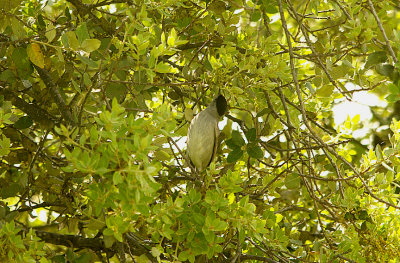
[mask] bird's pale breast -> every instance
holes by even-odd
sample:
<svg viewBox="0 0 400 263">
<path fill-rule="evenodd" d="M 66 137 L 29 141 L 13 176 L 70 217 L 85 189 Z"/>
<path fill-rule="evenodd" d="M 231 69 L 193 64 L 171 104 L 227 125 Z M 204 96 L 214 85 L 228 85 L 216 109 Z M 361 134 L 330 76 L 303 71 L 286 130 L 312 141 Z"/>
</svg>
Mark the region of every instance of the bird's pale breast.
<svg viewBox="0 0 400 263">
<path fill-rule="evenodd" d="M 200 171 L 206 168 L 210 162 L 214 152 L 215 142 L 218 135 L 218 120 L 213 116 L 206 111 L 203 111 L 196 116 L 192 121 L 190 127 L 187 151 L 190 159 L 196 167 Z"/>
</svg>

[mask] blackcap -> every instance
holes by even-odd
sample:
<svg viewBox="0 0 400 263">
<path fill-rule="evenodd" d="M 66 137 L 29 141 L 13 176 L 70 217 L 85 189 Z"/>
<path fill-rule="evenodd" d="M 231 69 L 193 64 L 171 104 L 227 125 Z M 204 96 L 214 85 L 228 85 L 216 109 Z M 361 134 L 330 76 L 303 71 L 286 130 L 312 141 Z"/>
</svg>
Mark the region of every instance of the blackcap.
<svg viewBox="0 0 400 263">
<path fill-rule="evenodd" d="M 211 103 L 208 107 L 195 116 L 192 120 L 188 130 L 187 141 L 187 157 L 195 168 L 200 172 L 209 166 L 215 155 L 218 147 L 218 140 L 219 132 L 218 123 L 220 118 L 225 114 L 227 107 L 227 101 L 223 95 L 218 95 Z"/>
</svg>

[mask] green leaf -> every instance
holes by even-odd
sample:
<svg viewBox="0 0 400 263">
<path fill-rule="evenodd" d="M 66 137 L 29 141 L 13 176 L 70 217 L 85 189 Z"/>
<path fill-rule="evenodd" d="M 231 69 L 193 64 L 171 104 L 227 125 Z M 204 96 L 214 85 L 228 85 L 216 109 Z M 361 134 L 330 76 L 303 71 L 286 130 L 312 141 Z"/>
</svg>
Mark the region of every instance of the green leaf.
<svg viewBox="0 0 400 263">
<path fill-rule="evenodd" d="M 16 7 L 19 6 L 22 1 L 23 0 L 4 0 L 0 1 L 0 10 L 2 10 L 6 12 L 10 11 Z"/>
<path fill-rule="evenodd" d="M 376 64 L 376 69 L 377 73 L 384 76 L 389 77 L 393 76 L 395 68 L 392 65 L 388 64 L 378 64 L 377 66 Z"/>
<path fill-rule="evenodd" d="M 106 97 L 110 99 L 116 98 L 119 102 L 124 100 L 123 99 L 125 98 L 127 90 L 126 89 L 125 85 L 118 83 L 111 83 L 106 87 L 105 91 Z"/>
<path fill-rule="evenodd" d="M 69 47 L 76 51 L 79 49 L 80 44 L 77 38 L 76 39 L 76 35 L 75 32 L 71 31 L 69 31 L 65 33 L 66 36 L 68 40 Z"/>
<path fill-rule="evenodd" d="M 230 139 L 225 141 L 226 144 L 230 149 L 235 150 L 233 149 L 237 149 L 239 148 L 240 150 L 240 146 L 236 145 L 233 139 L 232 138 Z"/>
<path fill-rule="evenodd" d="M 217 0 L 215 0 L 211 2 L 212 3 L 208 5 L 208 9 L 214 13 L 219 15 L 226 10 L 226 5 L 223 1 Z"/>
<path fill-rule="evenodd" d="M 175 42 L 177 38 L 178 37 L 175 29 L 173 28 L 170 32 L 170 34 L 169 34 L 167 42 L 168 46 L 175 46 Z"/>
<path fill-rule="evenodd" d="M 90 53 L 96 50 L 100 47 L 101 43 L 101 41 L 97 39 L 85 39 L 82 44 L 81 47 L 83 50 L 89 53 Z"/>
<path fill-rule="evenodd" d="M 83 254 L 77 257 L 74 262 L 79 263 L 83 263 L 92 262 L 92 255 L 89 253 L 83 253 Z"/>
<path fill-rule="evenodd" d="M 108 228 L 106 228 L 103 232 L 103 238 L 104 244 L 106 248 L 111 248 L 115 242 L 116 240 L 115 238 L 112 230 Z"/>
<path fill-rule="evenodd" d="M 209 60 L 207 58 L 204 62 L 204 64 L 203 64 L 205 68 L 209 71 L 212 71 L 213 69 L 213 68 Z"/>
<path fill-rule="evenodd" d="M 233 130 L 232 133 L 231 137 L 233 141 L 234 144 L 240 147 L 246 144 L 245 143 L 245 142 L 239 131 L 235 130 Z"/>
<path fill-rule="evenodd" d="M 236 149 L 232 151 L 228 154 L 227 161 L 229 163 L 233 163 L 237 161 L 242 157 L 243 153 L 244 152 L 240 149 Z"/>
<path fill-rule="evenodd" d="M 17 122 L 15 122 L 14 127 L 14 128 L 19 129 L 25 129 L 30 127 L 33 123 L 32 119 L 30 119 L 32 118 L 28 116 L 24 116 L 20 118 L 19 118 Z"/>
<path fill-rule="evenodd" d="M 58 256 L 54 256 L 50 258 L 51 260 L 51 262 L 58 263 L 63 263 L 67 262 L 67 260 L 65 256 L 63 255 L 56 255 Z"/>
<path fill-rule="evenodd" d="M 28 79 L 28 78 L 33 72 L 33 68 L 29 60 L 29 58 L 26 49 L 22 48 L 23 47 L 19 47 L 15 49 L 14 50 L 11 56 L 17 68 L 18 75 L 22 78 L 24 79 Z"/>
<path fill-rule="evenodd" d="M 288 189 L 295 189 L 300 187 L 300 175 L 296 173 L 290 173 L 292 174 L 288 174 L 285 179 L 285 184 Z"/>
<path fill-rule="evenodd" d="M 396 94 L 397 95 L 393 94 L 389 94 L 389 95 L 385 97 L 385 101 L 386 100 L 389 102 L 393 103 L 399 100 L 400 98 L 400 96 Z"/>
<path fill-rule="evenodd" d="M 5 156 L 9 154 L 10 150 L 10 139 L 3 134 L 2 137 L 2 139 L 0 139 L 0 156 Z"/>
<path fill-rule="evenodd" d="M 260 10 L 254 10 L 254 12 L 252 12 L 250 20 L 253 22 L 256 22 L 261 19 L 261 14 Z"/>
<path fill-rule="evenodd" d="M 22 189 L 22 187 L 17 183 L 12 183 L 8 185 L 6 186 L 8 187 L 0 188 L 0 194 L 3 199 L 16 196 Z M 1 153 L 0 155 L 1 157 Z"/>
<path fill-rule="evenodd" d="M 257 133 L 255 128 L 252 128 L 248 130 L 245 134 L 246 137 L 249 142 L 255 142 L 256 140 Z"/>
<path fill-rule="evenodd" d="M 48 23 L 50 24 L 47 26 L 45 35 L 48 40 L 49 43 L 53 41 L 56 35 L 56 30 L 52 23 Z"/>
<path fill-rule="evenodd" d="M 157 64 L 154 70 L 159 73 L 167 73 L 169 72 L 171 67 L 170 66 L 169 64 L 162 62 L 161 62 Z"/>
<path fill-rule="evenodd" d="M 366 69 L 368 69 L 373 66 L 377 64 L 386 62 L 388 58 L 385 51 L 377 51 L 372 53 L 368 56 L 367 61 L 364 67 Z"/>
<path fill-rule="evenodd" d="M 7 70 L 2 71 L 0 74 L 0 80 L 6 82 L 11 83 L 15 81 L 15 76 L 12 70 L 7 69 Z"/>
<path fill-rule="evenodd" d="M 322 87 L 317 89 L 316 94 L 319 97 L 330 97 L 332 94 L 334 90 L 334 86 L 332 85 L 323 85 Z"/>
<path fill-rule="evenodd" d="M 86 40 L 90 38 L 86 23 L 87 22 L 84 22 L 78 26 L 76 30 L 76 34 L 78 38 L 80 44 L 81 44 Z"/>
<path fill-rule="evenodd" d="M 278 9 L 276 1 L 261 1 L 262 5 L 262 9 L 266 11 L 266 13 L 271 14 L 275 14 L 279 12 L 279 9 Z"/>
<path fill-rule="evenodd" d="M 247 145 L 247 152 L 250 157 L 257 159 L 261 159 L 264 155 L 263 151 L 262 150 L 257 144 L 253 143 Z"/>
<path fill-rule="evenodd" d="M 78 55 L 79 59 L 84 63 L 90 67 L 94 68 L 98 68 L 98 64 L 94 61 L 91 59 L 90 58 Z"/>
<path fill-rule="evenodd" d="M 398 85 L 396 85 L 392 83 L 391 82 L 388 86 L 389 92 L 396 95 L 400 94 L 400 86 Z"/>
<path fill-rule="evenodd" d="M 18 40 L 23 39 L 26 35 L 25 27 L 24 26 L 21 21 L 19 21 L 15 16 L 11 17 L 11 25 L 13 33 L 13 35 L 12 36 L 14 40 L 16 39 Z"/>
<path fill-rule="evenodd" d="M 113 175 L 113 182 L 116 186 L 117 185 L 123 182 L 123 178 L 120 172 L 115 172 Z"/>
<path fill-rule="evenodd" d="M 264 109 L 257 113 L 256 117 L 260 117 L 270 112 L 269 108 L 264 108 Z"/>
</svg>

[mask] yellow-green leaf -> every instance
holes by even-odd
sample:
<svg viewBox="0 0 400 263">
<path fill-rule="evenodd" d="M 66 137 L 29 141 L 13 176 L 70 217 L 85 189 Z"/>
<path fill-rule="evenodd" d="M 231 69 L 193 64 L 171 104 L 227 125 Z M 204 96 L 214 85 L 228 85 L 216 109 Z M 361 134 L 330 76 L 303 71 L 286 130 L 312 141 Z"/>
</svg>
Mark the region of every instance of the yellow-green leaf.
<svg viewBox="0 0 400 263">
<path fill-rule="evenodd" d="M 1 0 L 0 3 L 0 10 L 7 11 L 9 11 L 16 7 L 20 4 L 22 0 Z"/>
<path fill-rule="evenodd" d="M 68 43 L 71 49 L 72 48 L 74 50 L 78 50 L 79 48 L 79 42 L 76 36 L 75 32 L 71 31 L 69 31 L 65 33 L 68 39 Z"/>
<path fill-rule="evenodd" d="M 55 28 L 51 22 L 47 27 L 47 29 L 45 35 L 48 40 L 48 42 L 52 42 L 54 39 L 56 35 L 56 31 Z"/>
<path fill-rule="evenodd" d="M 177 38 L 177 34 L 174 28 L 173 28 L 170 33 L 168 37 L 168 38 L 167 42 L 168 46 L 173 46 L 175 45 L 175 41 Z"/>
<path fill-rule="evenodd" d="M 29 58 L 32 63 L 41 68 L 44 68 L 44 57 L 39 44 L 33 43 L 31 44 L 29 44 L 27 48 L 27 53 Z"/>
<path fill-rule="evenodd" d="M 192 109 L 190 108 L 186 108 L 184 112 L 185 119 L 189 122 L 193 119 L 194 114 Z"/>
<path fill-rule="evenodd" d="M 24 26 L 19 20 L 14 17 L 12 17 L 11 20 L 11 26 L 13 33 L 13 38 L 15 38 L 19 40 L 25 37 L 26 35 L 25 27 Z"/>
<path fill-rule="evenodd" d="M 317 89 L 316 94 L 318 97 L 328 97 L 332 95 L 334 88 L 334 86 L 330 85 L 325 85 L 321 87 L 322 88 Z"/>
<path fill-rule="evenodd" d="M 94 51 L 98 49 L 100 47 L 101 43 L 101 41 L 97 39 L 87 39 L 83 41 L 82 46 L 81 46 L 83 50 L 89 53 Z"/>
<path fill-rule="evenodd" d="M 157 64 L 154 70 L 159 73 L 168 73 L 170 69 L 170 67 L 167 63 L 161 62 Z"/>
</svg>

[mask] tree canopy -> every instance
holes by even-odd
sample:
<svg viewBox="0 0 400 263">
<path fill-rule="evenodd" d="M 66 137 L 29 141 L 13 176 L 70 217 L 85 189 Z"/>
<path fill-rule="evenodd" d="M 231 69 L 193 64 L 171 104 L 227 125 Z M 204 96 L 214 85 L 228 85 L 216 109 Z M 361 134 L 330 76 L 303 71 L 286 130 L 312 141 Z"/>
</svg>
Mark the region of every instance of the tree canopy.
<svg viewBox="0 0 400 263">
<path fill-rule="evenodd" d="M 397 262 L 400 258 L 400 120 L 399 52 L 400 48 L 400 6 L 398 1 L 356 0 L 204 0 L 1 0 L 0 5 L 0 262 L 372 262 Z M 188 125 L 195 114 L 207 106 L 219 91 L 228 99 L 228 111 L 221 124 L 220 146 L 215 160 L 206 171 L 196 174 L 185 163 L 185 144 Z M 340 102 L 353 100 L 357 94 L 371 94 L 383 103 L 370 106 L 371 118 L 362 121 L 358 114 L 342 123 L 335 123 L 333 108 Z"/>
</svg>

